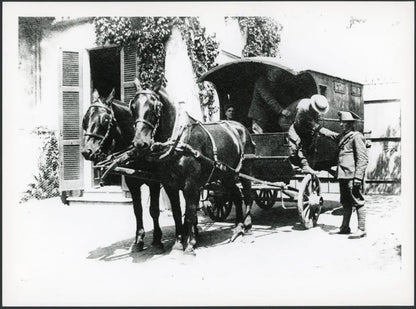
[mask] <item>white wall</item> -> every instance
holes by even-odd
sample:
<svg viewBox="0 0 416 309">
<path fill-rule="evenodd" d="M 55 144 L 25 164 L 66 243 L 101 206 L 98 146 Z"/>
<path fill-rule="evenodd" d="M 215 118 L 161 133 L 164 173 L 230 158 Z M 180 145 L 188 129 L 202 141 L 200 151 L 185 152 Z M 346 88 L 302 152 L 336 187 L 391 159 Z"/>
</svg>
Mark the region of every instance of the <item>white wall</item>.
<svg viewBox="0 0 416 309">
<path fill-rule="evenodd" d="M 241 57 L 243 49 L 246 43 L 247 35 L 245 31 L 241 31 L 237 19 L 231 18 L 227 18 L 226 20 L 224 16 L 217 16 L 216 18 L 208 17 L 200 17 L 201 24 L 205 26 L 207 33 L 211 34 L 215 34 L 215 38 L 219 45 L 219 50 L 232 54 L 238 57 Z M 231 61 L 233 59 L 221 52 L 220 53 L 216 60 L 218 64 L 222 64 Z"/>
<path fill-rule="evenodd" d="M 173 28 L 171 36 L 166 45 L 166 51 L 165 74 L 167 81 L 166 89 L 173 101 L 177 103 L 182 101 L 185 102 L 184 107 L 190 115 L 202 121 L 202 115 L 199 100 L 198 87 L 196 83 L 196 78 L 193 72 L 192 64 L 187 52 L 187 47 L 185 41 L 183 40 L 179 29 Z"/>
<path fill-rule="evenodd" d="M 61 77 L 59 75 L 61 71 L 60 65 L 61 50 L 69 50 L 80 51 L 84 61 L 83 66 L 83 99 L 84 107 L 89 105 L 89 82 L 90 78 L 88 60 L 88 54 L 86 49 L 96 47 L 95 40 L 94 24 L 87 23 L 68 28 L 63 31 L 50 31 L 42 42 L 41 47 L 42 53 L 41 57 L 42 79 L 42 104 L 36 109 L 36 119 L 40 122 L 47 123 L 50 128 L 58 129 L 59 121 L 59 93 Z"/>
</svg>

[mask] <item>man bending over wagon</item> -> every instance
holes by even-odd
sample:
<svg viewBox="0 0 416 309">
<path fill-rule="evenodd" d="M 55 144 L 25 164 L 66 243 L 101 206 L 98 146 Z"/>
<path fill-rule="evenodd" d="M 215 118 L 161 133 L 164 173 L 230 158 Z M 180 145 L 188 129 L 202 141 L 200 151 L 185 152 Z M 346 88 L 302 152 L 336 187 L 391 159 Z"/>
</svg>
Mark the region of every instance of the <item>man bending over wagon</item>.
<svg viewBox="0 0 416 309">
<path fill-rule="evenodd" d="M 301 167 L 303 173 L 317 173 L 310 167 L 305 155 L 311 150 L 311 148 L 314 136 L 318 133 L 333 139 L 338 137 L 339 134 L 323 127 L 318 123 L 320 115 L 322 115 L 328 112 L 329 108 L 328 100 L 323 95 L 315 94 L 310 98 L 306 98 L 299 101 L 297 105 L 295 118 L 293 123 L 289 128 L 288 132 L 289 140 L 289 159 L 292 165 Z"/>
</svg>

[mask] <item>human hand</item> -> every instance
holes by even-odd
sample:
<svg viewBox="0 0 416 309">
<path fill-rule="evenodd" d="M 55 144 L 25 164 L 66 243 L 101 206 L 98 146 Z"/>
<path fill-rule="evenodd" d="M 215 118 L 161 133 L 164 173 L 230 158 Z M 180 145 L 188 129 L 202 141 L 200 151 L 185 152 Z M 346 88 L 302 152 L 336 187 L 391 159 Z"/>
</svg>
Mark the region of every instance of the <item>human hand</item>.
<svg viewBox="0 0 416 309">
<path fill-rule="evenodd" d="M 291 112 L 289 110 L 285 109 L 284 108 L 281 112 L 281 114 L 285 116 L 285 117 L 289 117 L 291 114 Z"/>
</svg>

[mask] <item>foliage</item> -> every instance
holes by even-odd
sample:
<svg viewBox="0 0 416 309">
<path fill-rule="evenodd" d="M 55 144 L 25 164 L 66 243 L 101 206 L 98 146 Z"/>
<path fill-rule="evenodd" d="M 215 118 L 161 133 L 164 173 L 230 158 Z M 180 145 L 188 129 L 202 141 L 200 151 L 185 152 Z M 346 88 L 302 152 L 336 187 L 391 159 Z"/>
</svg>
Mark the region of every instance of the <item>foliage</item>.
<svg viewBox="0 0 416 309">
<path fill-rule="evenodd" d="M 138 64 L 136 75 L 140 79 L 143 88 L 157 89 L 161 86 L 166 86 L 166 81 L 164 71 L 166 51 L 165 45 L 171 34 L 171 28 L 170 26 L 172 18 L 154 17 L 96 17 L 94 20 L 96 36 L 96 41 L 98 45 L 103 45 L 107 43 L 129 48 L 136 48 L 138 57 L 137 66 Z"/>
<path fill-rule="evenodd" d="M 241 29 L 245 29 L 247 32 L 247 41 L 242 53 L 243 53 L 243 57 L 261 56 L 276 57 L 279 51 L 278 48 L 280 41 L 280 32 L 282 29 L 282 25 L 277 22 L 273 19 L 269 17 L 235 17 L 237 18 Z"/>
<path fill-rule="evenodd" d="M 58 175 L 59 157 L 58 142 L 54 131 L 49 130 L 44 127 L 38 127 L 31 133 L 38 135 L 40 138 L 42 143 L 41 154 L 38 163 L 38 174 L 34 176 L 34 182 L 29 184 L 22 198 L 21 203 L 30 199 L 44 199 L 59 196 L 59 179 Z"/>
<path fill-rule="evenodd" d="M 190 57 L 194 72 L 197 78 L 215 65 L 215 59 L 218 54 L 218 44 L 213 37 L 206 34 L 205 28 L 201 27 L 198 18 L 194 17 L 98 17 L 94 19 L 97 42 L 98 46 L 108 43 L 128 48 L 137 47 L 138 64 L 137 71 L 137 76 L 141 82 L 143 88 L 150 88 L 155 90 L 162 86 L 166 86 L 165 71 L 166 43 L 171 35 L 173 26 L 177 26 L 180 30 L 181 34 L 187 45 L 188 56 Z M 212 105 L 214 101 L 212 91 L 205 89 L 204 85 L 198 85 L 200 90 L 199 94 L 201 107 L 208 108 L 210 115 L 215 111 Z"/>
<path fill-rule="evenodd" d="M 44 30 L 51 25 L 55 18 L 53 17 L 19 17 L 18 21 L 19 29 L 19 38 L 25 38 L 29 42 L 33 43 L 40 39 L 42 35 Z"/>
</svg>

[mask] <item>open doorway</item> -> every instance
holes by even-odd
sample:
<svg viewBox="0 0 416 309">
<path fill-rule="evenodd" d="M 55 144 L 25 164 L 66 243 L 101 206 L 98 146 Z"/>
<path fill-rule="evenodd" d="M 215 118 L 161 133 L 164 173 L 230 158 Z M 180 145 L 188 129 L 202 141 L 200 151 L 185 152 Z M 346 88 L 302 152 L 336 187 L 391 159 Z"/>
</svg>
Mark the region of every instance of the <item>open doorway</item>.
<svg viewBox="0 0 416 309">
<path fill-rule="evenodd" d="M 120 53 L 118 49 L 114 47 L 111 48 L 102 48 L 91 50 L 89 51 L 91 79 L 91 96 L 93 90 L 97 89 L 101 97 L 107 97 L 114 87 L 115 91 L 115 99 L 120 100 Z M 105 185 L 121 185 L 121 176 L 117 175 L 110 175 L 106 178 Z M 101 171 L 97 169 L 93 169 L 94 186 L 98 186 L 100 181 Z"/>
</svg>

